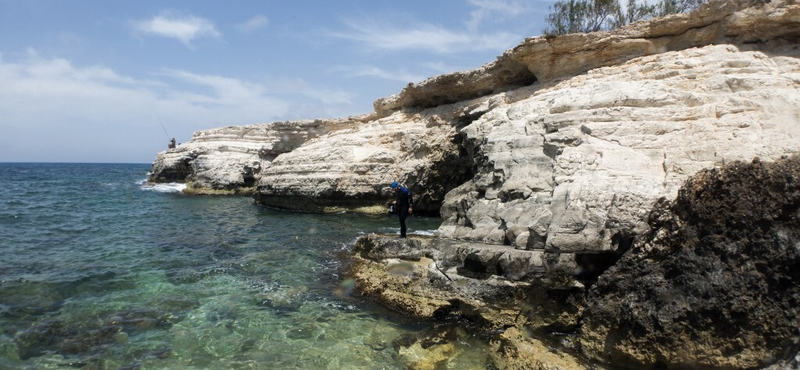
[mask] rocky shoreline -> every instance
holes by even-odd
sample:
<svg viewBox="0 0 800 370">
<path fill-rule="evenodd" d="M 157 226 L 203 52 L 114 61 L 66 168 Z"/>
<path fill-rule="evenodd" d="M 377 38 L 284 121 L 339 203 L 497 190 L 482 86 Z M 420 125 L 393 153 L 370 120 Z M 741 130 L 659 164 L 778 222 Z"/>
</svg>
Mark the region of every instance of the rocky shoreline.
<svg viewBox="0 0 800 370">
<path fill-rule="evenodd" d="M 350 211 L 382 214 L 392 180 L 406 183 L 415 194 L 415 212 L 441 215 L 443 222 L 434 237 L 403 240 L 370 235 L 356 242 L 352 274 L 358 291 L 404 313 L 429 319 L 461 318 L 491 333 L 493 366 L 502 369 L 575 369 L 596 367 L 644 369 L 704 369 L 799 368 L 800 320 L 798 287 L 800 143 L 800 5 L 795 0 L 765 2 L 715 1 L 693 12 L 642 22 L 615 31 L 529 39 L 480 69 L 435 77 L 409 86 L 395 96 L 376 101 L 374 114 L 343 119 L 275 123 L 199 131 L 189 142 L 156 155 L 150 182 L 183 181 L 193 193 L 247 193 L 264 206 L 317 212 Z"/>
<path fill-rule="evenodd" d="M 375 298 L 390 307 L 422 319 L 456 318 L 472 322 L 491 337 L 496 351 L 494 361 L 510 369 L 544 368 L 577 369 L 593 366 L 636 369 L 659 368 L 745 369 L 760 368 L 787 360 L 786 368 L 793 368 L 800 340 L 800 304 L 800 159 L 798 155 L 773 162 L 734 162 L 718 169 L 704 170 L 689 179 L 672 202 L 662 198 L 649 213 L 650 231 L 624 253 L 590 261 L 553 252 L 509 249 L 502 246 L 460 242 L 439 238 L 398 239 L 393 236 L 368 235 L 359 239 L 355 245 L 353 275 L 360 293 Z M 551 343 L 562 343 L 564 351 L 541 359 L 541 353 L 550 353 Z"/>
</svg>

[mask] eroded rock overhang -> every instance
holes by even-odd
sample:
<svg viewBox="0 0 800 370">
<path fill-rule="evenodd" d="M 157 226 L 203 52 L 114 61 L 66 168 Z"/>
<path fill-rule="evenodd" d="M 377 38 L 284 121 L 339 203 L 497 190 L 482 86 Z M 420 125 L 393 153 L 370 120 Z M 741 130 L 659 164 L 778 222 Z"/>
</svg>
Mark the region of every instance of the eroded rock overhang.
<svg viewBox="0 0 800 370">
<path fill-rule="evenodd" d="M 545 83 L 578 75 L 596 68 L 621 64 L 634 58 L 714 44 L 731 44 L 735 45 L 795 42 L 800 36 L 800 17 L 794 1 L 759 2 L 744 0 L 711 1 L 690 14 L 675 14 L 656 19 L 638 22 L 610 32 L 579 33 L 549 37 L 543 36 L 526 39 L 518 46 L 505 52 L 493 62 L 474 70 L 437 76 L 418 83 L 411 83 L 398 94 L 377 100 L 374 104 L 375 112 L 383 116 L 402 109 L 427 108 L 476 98 L 529 85 L 535 82 Z"/>
</svg>

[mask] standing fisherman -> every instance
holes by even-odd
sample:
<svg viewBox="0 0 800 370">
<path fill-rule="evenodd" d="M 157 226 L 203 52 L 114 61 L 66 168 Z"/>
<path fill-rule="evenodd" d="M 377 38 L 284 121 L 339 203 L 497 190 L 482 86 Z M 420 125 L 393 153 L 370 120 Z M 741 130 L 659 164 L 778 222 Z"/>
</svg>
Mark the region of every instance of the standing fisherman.
<svg viewBox="0 0 800 370">
<path fill-rule="evenodd" d="M 406 238 L 407 227 L 405 222 L 407 217 L 412 214 L 413 210 L 412 208 L 413 202 L 411 192 L 406 187 L 402 186 L 397 182 L 393 182 L 390 187 L 395 190 L 397 198 L 395 202 L 395 209 L 399 216 L 400 224 L 401 228 L 400 235 L 401 238 Z"/>
</svg>

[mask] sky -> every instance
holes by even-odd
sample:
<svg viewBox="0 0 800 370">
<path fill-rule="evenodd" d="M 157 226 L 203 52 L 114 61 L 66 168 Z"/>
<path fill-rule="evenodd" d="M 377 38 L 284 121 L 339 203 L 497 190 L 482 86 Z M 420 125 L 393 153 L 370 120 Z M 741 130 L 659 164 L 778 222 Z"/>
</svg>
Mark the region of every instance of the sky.
<svg viewBox="0 0 800 370">
<path fill-rule="evenodd" d="M 540 35 L 553 0 L 474 0 L 336 1 L 326 0 L 238 1 L 0 0 L 0 162 L 62 162 L 151 163 L 157 152 L 165 150 L 170 137 L 181 143 L 189 140 L 195 131 L 219 127 L 291 120 L 345 117 L 373 112 L 373 101 L 400 92 L 405 85 L 445 73 L 473 69 L 490 62 L 528 37 Z"/>
</svg>

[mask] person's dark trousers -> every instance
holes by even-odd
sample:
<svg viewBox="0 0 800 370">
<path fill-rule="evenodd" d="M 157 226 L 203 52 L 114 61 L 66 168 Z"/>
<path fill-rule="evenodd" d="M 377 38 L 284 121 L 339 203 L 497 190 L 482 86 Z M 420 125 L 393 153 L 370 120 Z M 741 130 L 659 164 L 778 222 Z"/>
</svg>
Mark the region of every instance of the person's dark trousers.
<svg viewBox="0 0 800 370">
<path fill-rule="evenodd" d="M 406 219 L 408 216 L 408 211 L 401 211 L 397 213 L 399 213 L 399 217 L 401 229 L 400 237 L 405 239 L 406 235 L 407 229 L 406 223 Z"/>
</svg>

